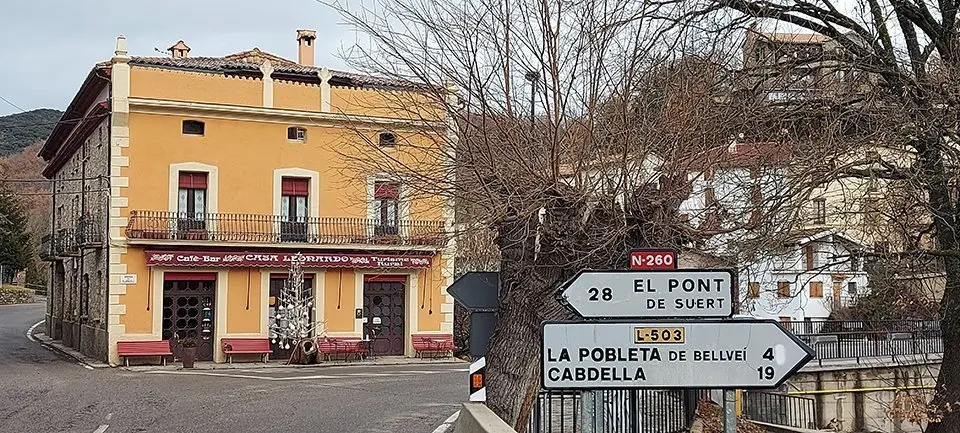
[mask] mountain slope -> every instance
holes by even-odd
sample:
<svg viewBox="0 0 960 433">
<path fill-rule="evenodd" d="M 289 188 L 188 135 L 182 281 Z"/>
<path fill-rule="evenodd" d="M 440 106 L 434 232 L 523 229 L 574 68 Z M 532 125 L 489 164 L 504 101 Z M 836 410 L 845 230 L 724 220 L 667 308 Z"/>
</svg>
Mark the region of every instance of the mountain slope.
<svg viewBox="0 0 960 433">
<path fill-rule="evenodd" d="M 0 157 L 21 152 L 24 148 L 32 144 L 43 141 L 47 138 L 62 115 L 62 111 L 51 109 L 39 109 L 0 117 Z"/>
</svg>

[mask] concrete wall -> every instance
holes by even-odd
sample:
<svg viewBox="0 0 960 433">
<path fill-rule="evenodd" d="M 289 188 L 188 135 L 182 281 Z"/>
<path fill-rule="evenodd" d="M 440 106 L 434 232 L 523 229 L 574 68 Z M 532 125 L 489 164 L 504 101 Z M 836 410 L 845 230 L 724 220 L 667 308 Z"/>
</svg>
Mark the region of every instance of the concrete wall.
<svg viewBox="0 0 960 433">
<path fill-rule="evenodd" d="M 455 431 L 458 433 L 516 433 L 516 431 L 512 428 L 485 405 L 481 403 L 464 403 L 457 421 Z"/>
<path fill-rule="evenodd" d="M 852 365 L 848 367 L 809 367 L 794 376 L 787 386 L 789 394 L 813 398 L 816 403 L 817 427 L 824 427 L 834 419 L 838 421 L 842 432 L 865 432 L 905 433 L 922 432 L 927 425 L 911 423 L 905 416 L 912 404 L 922 404 L 929 401 L 939 373 L 939 362 L 904 366 L 884 366 Z"/>
</svg>

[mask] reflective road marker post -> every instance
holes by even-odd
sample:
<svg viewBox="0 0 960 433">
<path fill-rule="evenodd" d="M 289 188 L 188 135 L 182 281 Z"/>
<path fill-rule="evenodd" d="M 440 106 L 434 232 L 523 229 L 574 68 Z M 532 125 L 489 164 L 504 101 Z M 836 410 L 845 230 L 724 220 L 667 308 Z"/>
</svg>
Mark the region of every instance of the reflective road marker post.
<svg viewBox="0 0 960 433">
<path fill-rule="evenodd" d="M 469 372 L 469 391 L 469 401 L 474 402 L 486 402 L 486 393 L 485 372 L 486 368 L 485 357 L 480 357 L 470 365 Z"/>
</svg>

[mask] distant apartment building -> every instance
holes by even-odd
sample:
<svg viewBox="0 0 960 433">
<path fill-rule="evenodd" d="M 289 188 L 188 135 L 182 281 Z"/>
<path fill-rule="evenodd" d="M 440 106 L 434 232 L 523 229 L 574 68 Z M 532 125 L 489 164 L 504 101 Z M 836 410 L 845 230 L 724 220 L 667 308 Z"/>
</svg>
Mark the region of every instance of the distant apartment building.
<svg viewBox="0 0 960 433">
<path fill-rule="evenodd" d="M 390 172 L 390 161 L 415 167 L 426 156 L 416 150 L 442 144 L 410 125 L 428 123 L 441 135 L 447 126 L 441 106 L 434 119 L 395 105 L 408 97 L 429 103 L 430 98 L 419 84 L 327 69 L 313 65 L 315 31 L 297 31 L 298 59 L 293 61 L 256 49 L 219 57 L 196 57 L 182 40 L 164 57 L 132 57 L 120 37 L 111 60 L 94 65 L 40 154 L 48 162 L 43 174 L 54 182 L 53 225 L 44 240 L 43 257 L 50 263 L 51 283 L 46 320 L 47 334 L 90 356 L 117 364 L 117 342 L 197 339 L 197 360 L 225 362 L 220 340 L 229 337 L 270 338 L 270 325 L 280 320 L 278 298 L 294 256 L 302 253 L 306 286 L 315 299 L 313 315 L 318 336 L 361 338 L 376 333 L 376 354 L 413 356 L 412 334 L 451 334 L 454 302 L 444 291 L 453 278 L 452 206 L 440 197 L 413 194 L 402 177 Z M 359 157 L 386 160 L 379 172 L 368 171 L 354 162 Z M 274 343 L 272 356 L 285 357 L 288 352 Z"/>
<path fill-rule="evenodd" d="M 870 89 L 872 78 L 863 72 L 853 70 L 836 60 L 844 54 L 844 48 L 833 40 L 823 35 L 812 33 L 762 32 L 752 25 L 747 32 L 743 47 L 743 67 L 741 73 L 741 87 L 760 91 L 768 101 L 786 103 L 839 98 Z"/>
</svg>

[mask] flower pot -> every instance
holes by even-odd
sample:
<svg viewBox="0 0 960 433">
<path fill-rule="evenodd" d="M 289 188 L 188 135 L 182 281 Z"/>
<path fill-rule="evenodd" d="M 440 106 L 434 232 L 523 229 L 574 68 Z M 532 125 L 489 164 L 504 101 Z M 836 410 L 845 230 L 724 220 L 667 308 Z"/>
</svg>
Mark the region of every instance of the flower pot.
<svg viewBox="0 0 960 433">
<path fill-rule="evenodd" d="M 183 368 L 194 368 L 194 366 L 196 355 L 196 347 L 183 347 L 181 351 L 182 358 Z"/>
</svg>

